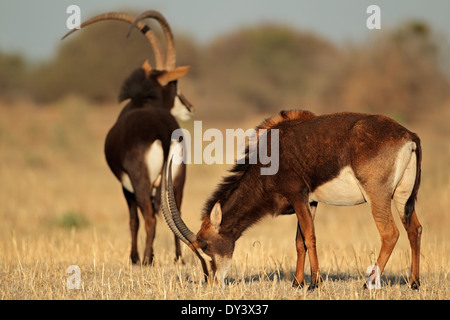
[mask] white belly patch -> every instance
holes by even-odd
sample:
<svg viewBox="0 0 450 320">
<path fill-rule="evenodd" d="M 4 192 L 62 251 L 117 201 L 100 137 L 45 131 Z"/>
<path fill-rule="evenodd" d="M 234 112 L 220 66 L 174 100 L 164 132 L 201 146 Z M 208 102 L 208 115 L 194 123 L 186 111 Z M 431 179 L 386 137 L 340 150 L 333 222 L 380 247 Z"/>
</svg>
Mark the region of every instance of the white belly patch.
<svg viewBox="0 0 450 320">
<path fill-rule="evenodd" d="M 347 166 L 342 169 L 337 177 L 319 186 L 309 195 L 310 201 L 316 201 L 332 205 L 345 206 L 354 205 L 364 203 L 366 200 L 363 194 L 353 171 L 350 167 Z"/>
</svg>

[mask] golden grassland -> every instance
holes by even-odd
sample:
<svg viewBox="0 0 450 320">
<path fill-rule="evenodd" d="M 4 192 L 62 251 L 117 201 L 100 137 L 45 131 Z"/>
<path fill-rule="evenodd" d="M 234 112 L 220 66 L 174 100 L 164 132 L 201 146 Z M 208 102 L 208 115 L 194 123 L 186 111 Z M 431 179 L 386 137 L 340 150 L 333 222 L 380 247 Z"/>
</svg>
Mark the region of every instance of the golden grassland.
<svg viewBox="0 0 450 320">
<path fill-rule="evenodd" d="M 120 185 L 109 171 L 103 156 L 103 143 L 106 133 L 117 117 L 121 106 L 95 107 L 77 99 L 72 98 L 41 109 L 24 103 L 13 106 L 0 105 L 0 299 L 282 299 L 449 299 L 450 237 L 450 217 L 448 210 L 450 203 L 450 150 L 449 107 L 407 126 L 422 137 L 423 155 L 422 182 L 417 209 L 423 228 L 421 264 L 421 289 L 416 291 L 409 290 L 410 249 L 406 234 L 395 212 L 394 217 L 400 232 L 400 238 L 382 277 L 382 289 L 369 291 L 362 288 L 367 267 L 375 263 L 380 245 L 379 236 L 367 205 L 351 207 L 335 207 L 319 205 L 316 217 L 316 231 L 319 261 L 324 281 L 320 288 L 312 292 L 291 287 L 296 265 L 295 239 L 296 221 L 294 216 L 267 218 L 250 229 L 238 240 L 225 289 L 204 285 L 200 263 L 187 247 L 183 246 L 184 263 L 175 263 L 173 236 L 159 215 L 155 243 L 155 261 L 152 267 L 132 266 L 129 262 L 130 239 L 127 209 Z M 203 204 L 228 167 L 224 165 L 189 165 L 182 211 L 184 219 L 194 232 L 200 227 L 200 215 Z M 260 123 L 264 115 L 234 123 L 204 120 L 203 131 L 209 127 L 248 129 Z M 81 289 L 68 289 L 66 269 L 71 265 L 79 265 L 81 272 Z M 145 236 L 141 226 L 139 250 L 142 255 Z M 307 281 L 310 267 L 306 264 Z"/>
</svg>

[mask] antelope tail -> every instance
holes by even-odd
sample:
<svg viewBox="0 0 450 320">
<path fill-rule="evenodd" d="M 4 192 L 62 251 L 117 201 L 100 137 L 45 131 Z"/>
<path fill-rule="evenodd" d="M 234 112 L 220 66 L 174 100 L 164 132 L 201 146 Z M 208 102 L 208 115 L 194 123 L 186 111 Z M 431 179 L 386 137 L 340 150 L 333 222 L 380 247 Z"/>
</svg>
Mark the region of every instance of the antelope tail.
<svg viewBox="0 0 450 320">
<path fill-rule="evenodd" d="M 414 186 L 410 196 L 407 201 L 405 207 L 405 218 L 407 223 L 409 223 L 409 220 L 412 214 L 415 209 L 415 203 L 417 199 L 417 195 L 420 184 L 421 178 L 421 166 L 422 152 L 420 142 L 420 140 L 417 135 L 414 135 L 413 140 L 416 144 L 416 149 L 415 151 L 417 160 L 416 165 L 416 174 Z"/>
</svg>

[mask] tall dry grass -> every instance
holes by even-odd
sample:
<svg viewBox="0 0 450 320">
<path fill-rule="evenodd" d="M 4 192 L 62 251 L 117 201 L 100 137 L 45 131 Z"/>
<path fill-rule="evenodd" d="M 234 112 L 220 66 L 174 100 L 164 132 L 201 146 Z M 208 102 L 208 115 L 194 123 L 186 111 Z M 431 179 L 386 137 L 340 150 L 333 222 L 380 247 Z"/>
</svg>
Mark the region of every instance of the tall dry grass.
<svg viewBox="0 0 450 320">
<path fill-rule="evenodd" d="M 380 246 L 379 236 L 367 205 L 351 207 L 333 207 L 319 204 L 316 220 L 319 263 L 325 280 L 321 287 L 313 292 L 291 288 L 296 260 L 294 241 L 296 222 L 293 216 L 266 219 L 247 231 L 237 243 L 226 288 L 209 287 L 204 284 L 200 263 L 187 247 L 183 247 L 185 264 L 175 263 L 173 236 L 161 217 L 158 218 L 154 265 L 150 267 L 131 266 L 129 262 L 130 239 L 127 208 L 118 183 L 108 169 L 103 156 L 103 139 L 118 114 L 120 106 L 99 108 L 74 98 L 43 108 L 25 104 L 0 107 L 0 299 L 305 299 L 449 299 L 450 217 L 446 210 L 450 205 L 450 160 L 449 131 L 444 120 L 450 118 L 449 110 L 444 110 L 408 126 L 422 137 L 423 153 L 423 176 L 417 209 L 423 228 L 421 267 L 421 289 L 415 292 L 408 288 L 410 261 L 410 252 L 406 234 L 395 213 L 394 217 L 401 232 L 399 241 L 387 265 L 381 290 L 371 291 L 362 289 L 366 268 L 375 262 Z M 199 229 L 202 205 L 222 175 L 226 174 L 227 166 L 189 165 L 182 209 L 183 217 L 194 232 Z M 235 123 L 205 122 L 202 128 L 251 128 L 264 119 L 264 115 Z M 68 289 L 66 269 L 71 265 L 79 265 L 81 272 L 81 289 Z M 141 230 L 139 241 L 142 254 L 145 231 Z"/>
</svg>

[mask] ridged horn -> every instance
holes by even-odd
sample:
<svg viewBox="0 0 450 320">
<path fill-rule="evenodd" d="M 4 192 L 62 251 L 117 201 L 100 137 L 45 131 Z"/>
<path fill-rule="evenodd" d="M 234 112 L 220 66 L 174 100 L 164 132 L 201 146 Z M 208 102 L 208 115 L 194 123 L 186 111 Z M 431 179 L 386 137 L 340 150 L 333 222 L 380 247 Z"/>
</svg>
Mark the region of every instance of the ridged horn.
<svg viewBox="0 0 450 320">
<path fill-rule="evenodd" d="M 167 162 L 164 164 L 163 171 L 162 183 L 161 188 L 161 208 L 165 219 L 169 227 L 176 236 L 185 243 L 189 246 L 197 239 L 195 234 L 189 229 L 181 218 L 179 211 L 176 205 L 173 188 L 172 177 L 172 159 L 171 159 L 168 167 Z"/>
<path fill-rule="evenodd" d="M 151 46 L 153 50 L 155 59 L 156 67 L 157 70 L 160 70 L 164 68 L 164 59 L 162 47 L 157 38 L 151 29 L 143 22 L 136 23 L 132 24 L 135 20 L 135 16 L 126 13 L 116 12 L 110 12 L 108 13 L 100 14 L 88 20 L 81 24 L 80 28 L 87 26 L 96 22 L 107 20 L 116 20 L 130 23 L 145 35 Z M 73 29 L 63 36 L 62 40 L 78 30 L 79 29 Z"/>
<path fill-rule="evenodd" d="M 176 53 L 174 43 L 173 35 L 169 24 L 163 15 L 157 11 L 153 10 L 148 10 L 139 15 L 135 20 L 130 28 L 129 34 L 136 24 L 140 22 L 144 19 L 151 18 L 157 20 L 161 26 L 163 30 L 165 37 L 166 41 L 167 51 L 165 63 L 165 70 L 170 71 L 175 69 L 176 65 Z"/>
</svg>

